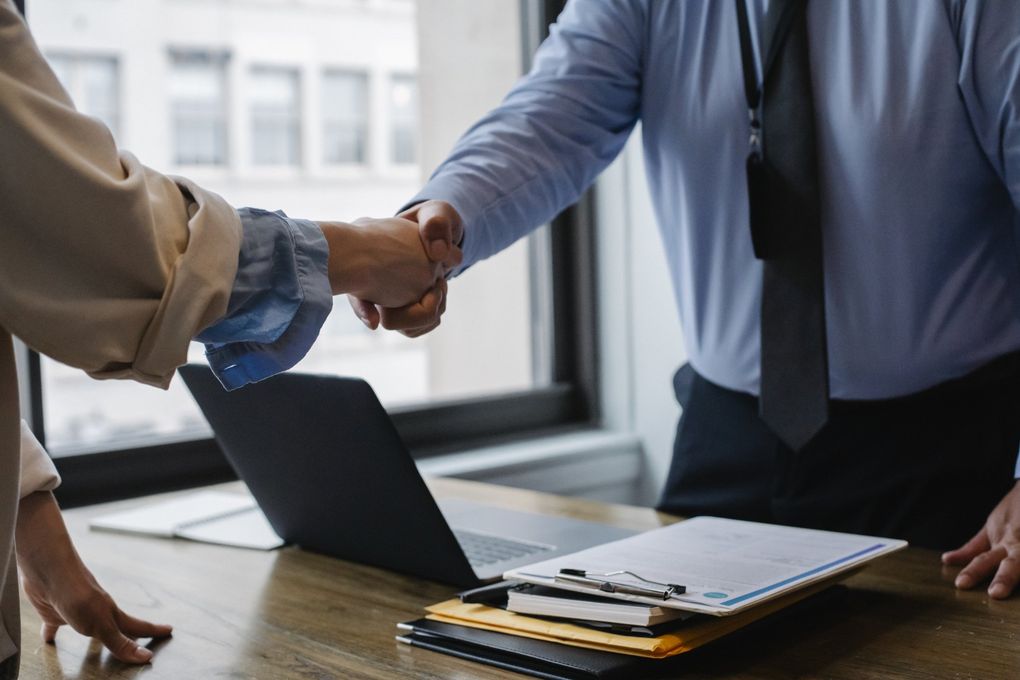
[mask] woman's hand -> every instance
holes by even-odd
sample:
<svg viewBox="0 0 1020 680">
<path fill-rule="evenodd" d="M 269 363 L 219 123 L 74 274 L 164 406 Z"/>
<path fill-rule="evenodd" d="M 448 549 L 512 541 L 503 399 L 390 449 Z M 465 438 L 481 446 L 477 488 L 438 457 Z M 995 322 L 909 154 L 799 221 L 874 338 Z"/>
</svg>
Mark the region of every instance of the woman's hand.
<svg viewBox="0 0 1020 680">
<path fill-rule="evenodd" d="M 67 532 L 55 500 L 50 492 L 36 492 L 24 498 L 20 503 L 16 535 L 18 561 L 26 594 L 43 621 L 42 634 L 44 641 L 52 643 L 59 627 L 67 624 L 81 634 L 99 639 L 117 659 L 127 663 L 148 663 L 152 657 L 152 652 L 136 643 L 135 638 L 156 638 L 170 636 L 171 626 L 153 624 L 130 616 L 119 609 L 112 597 L 101 588 L 78 555 Z"/>
</svg>

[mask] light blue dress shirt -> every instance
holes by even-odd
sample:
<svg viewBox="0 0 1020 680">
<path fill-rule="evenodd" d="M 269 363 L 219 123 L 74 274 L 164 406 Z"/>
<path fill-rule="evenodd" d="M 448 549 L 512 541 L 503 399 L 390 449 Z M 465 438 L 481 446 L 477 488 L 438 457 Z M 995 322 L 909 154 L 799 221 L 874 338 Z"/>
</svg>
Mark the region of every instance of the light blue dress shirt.
<svg viewBox="0 0 1020 680">
<path fill-rule="evenodd" d="M 1020 268 L 1016 232 L 1020 189 L 1020 1 L 964 0 L 829 0 L 808 3 L 808 25 L 820 152 L 827 323 L 832 397 L 850 399 L 887 398 L 911 393 L 969 372 L 1000 355 L 1020 349 Z M 536 56 L 534 68 L 496 109 L 468 131 L 415 200 L 449 200 L 465 219 L 465 265 L 495 254 L 573 202 L 618 153 L 640 118 L 648 179 L 691 363 L 703 376 L 727 388 L 758 394 L 761 265 L 753 256 L 749 233 L 744 163 L 748 148 L 748 119 L 743 89 L 736 11 L 732 0 L 571 0 Z M 754 33 L 762 23 L 766 2 L 749 0 Z"/>
<path fill-rule="evenodd" d="M 332 295 L 327 268 L 329 248 L 320 228 L 313 222 L 288 218 L 284 213 L 245 208 L 237 210 L 244 228 L 238 268 L 226 315 L 201 333 L 196 339 L 204 343 L 209 364 L 226 389 L 231 390 L 269 377 L 292 367 L 308 352 L 332 307 Z"/>
</svg>

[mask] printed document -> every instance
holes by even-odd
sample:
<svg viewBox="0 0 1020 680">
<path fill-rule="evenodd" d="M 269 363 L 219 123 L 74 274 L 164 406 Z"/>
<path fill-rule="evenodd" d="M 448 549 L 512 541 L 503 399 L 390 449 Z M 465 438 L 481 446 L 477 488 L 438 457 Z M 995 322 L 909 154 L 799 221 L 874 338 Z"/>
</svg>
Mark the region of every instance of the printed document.
<svg viewBox="0 0 1020 680">
<path fill-rule="evenodd" d="M 666 583 L 686 586 L 686 593 L 668 598 L 595 591 L 598 595 L 716 615 L 728 615 L 816 582 L 853 569 L 873 559 L 906 547 L 906 541 L 710 517 L 698 517 L 585 550 L 512 570 L 505 574 L 504 578 L 580 592 L 593 592 L 593 587 L 555 581 L 559 569 L 584 570 L 594 579 L 665 591 Z M 617 571 L 628 571 L 663 586 L 648 583 L 625 574 L 605 575 Z"/>
</svg>

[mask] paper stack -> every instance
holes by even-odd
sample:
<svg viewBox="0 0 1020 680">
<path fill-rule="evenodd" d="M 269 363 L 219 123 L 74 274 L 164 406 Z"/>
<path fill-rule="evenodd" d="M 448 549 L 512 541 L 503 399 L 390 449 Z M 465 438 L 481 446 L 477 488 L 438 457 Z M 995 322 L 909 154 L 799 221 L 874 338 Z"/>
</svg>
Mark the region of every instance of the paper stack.
<svg viewBox="0 0 1020 680">
<path fill-rule="evenodd" d="M 907 546 L 904 541 L 705 517 L 701 517 L 508 572 L 505 588 L 486 591 L 495 594 L 482 603 L 452 599 L 427 607 L 425 618 L 399 625 L 402 642 L 546 678 L 638 678 L 664 660 L 688 652 L 825 591 L 875 558 Z"/>
</svg>

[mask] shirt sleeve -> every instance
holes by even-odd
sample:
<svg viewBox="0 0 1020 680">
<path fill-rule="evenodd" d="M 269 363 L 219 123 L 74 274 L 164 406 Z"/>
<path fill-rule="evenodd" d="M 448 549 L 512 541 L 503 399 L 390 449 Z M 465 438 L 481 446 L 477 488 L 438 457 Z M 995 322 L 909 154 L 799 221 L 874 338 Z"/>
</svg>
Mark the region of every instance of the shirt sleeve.
<svg viewBox="0 0 1020 680">
<path fill-rule="evenodd" d="M 990 163 L 1000 177 L 1015 206 L 1020 210 L 1020 31 L 1020 3 L 1014 2 L 982 0 L 959 0 L 951 4 L 951 18 L 955 24 L 960 55 L 959 89 L 978 140 Z M 1018 454 L 1014 477 L 1020 478 L 1020 454 Z"/>
<path fill-rule="evenodd" d="M 21 436 L 20 453 L 21 457 L 20 490 L 19 498 L 23 498 L 35 492 L 53 490 L 59 485 L 61 480 L 51 459 L 31 431 L 25 422 L 21 420 Z"/>
<path fill-rule="evenodd" d="M 533 71 L 512 90 L 499 107 L 477 122 L 461 139 L 421 191 L 407 205 L 430 199 L 446 200 L 453 205 L 465 222 L 464 263 L 460 270 L 503 249 L 575 202 L 622 148 L 638 118 L 645 14 L 644 4 L 636 1 L 571 0 L 550 31 L 550 36 L 537 51 Z"/>
<path fill-rule="evenodd" d="M 1015 206 L 1020 210 L 1020 30 L 1020 3 L 1000 0 L 959 0 L 953 7 L 952 17 L 955 21 L 961 58 L 958 86 L 976 135 L 989 161 L 1001 178 Z"/>
<path fill-rule="evenodd" d="M 179 365 L 186 361 L 190 340 L 226 313 L 238 262 L 243 230 L 236 210 L 220 197 L 183 178 L 169 177 L 144 166 L 129 153 L 119 152 L 109 131 L 98 121 L 76 111 L 10 0 L 0 0 L 0 204 L 4 208 L 0 235 L 0 325 L 34 349 L 98 378 L 127 378 L 166 388 Z"/>
<path fill-rule="evenodd" d="M 288 218 L 284 213 L 245 208 L 239 210 L 243 233 L 237 273 L 225 316 L 203 331 L 196 339 L 204 342 L 210 366 L 226 389 L 231 390 L 291 368 L 308 352 L 332 307 L 332 294 L 328 276 L 328 245 L 319 227 L 313 222 Z"/>
</svg>

